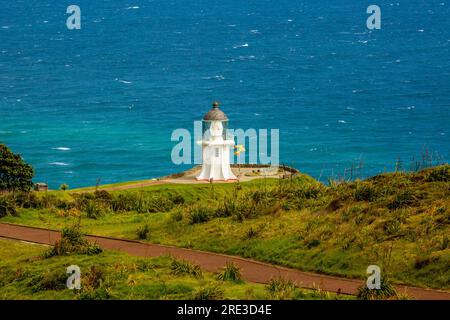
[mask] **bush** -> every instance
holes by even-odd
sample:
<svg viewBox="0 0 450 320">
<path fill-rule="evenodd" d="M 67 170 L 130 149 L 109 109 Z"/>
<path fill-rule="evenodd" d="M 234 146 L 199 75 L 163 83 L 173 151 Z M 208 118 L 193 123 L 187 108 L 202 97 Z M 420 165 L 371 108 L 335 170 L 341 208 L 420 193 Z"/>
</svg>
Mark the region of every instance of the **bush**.
<svg viewBox="0 0 450 320">
<path fill-rule="evenodd" d="M 190 224 L 194 224 L 203 223 L 209 221 L 211 218 L 210 210 L 208 207 L 204 206 L 197 206 L 199 205 L 192 207 L 189 209 L 188 215 L 189 221 Z"/>
<path fill-rule="evenodd" d="M 409 190 L 405 190 L 396 195 L 393 200 L 389 203 L 387 207 L 392 210 L 395 209 L 403 208 L 415 205 L 417 203 L 417 199 L 413 192 Z"/>
<path fill-rule="evenodd" d="M 195 277 L 196 278 L 201 278 L 203 275 L 200 266 L 196 265 L 184 260 L 179 260 L 173 259 L 170 267 L 172 271 L 175 275 L 190 275 Z"/>
<path fill-rule="evenodd" d="M 67 275 L 64 270 L 57 269 L 59 270 L 47 271 L 45 273 L 32 277 L 28 284 L 29 287 L 35 292 L 49 290 L 62 290 L 66 288 Z"/>
<path fill-rule="evenodd" d="M 102 283 L 105 279 L 105 275 L 106 273 L 104 267 L 100 266 L 95 266 L 95 265 L 90 268 L 89 272 L 82 280 L 82 286 L 83 288 L 96 289 L 101 286 Z"/>
<path fill-rule="evenodd" d="M 374 188 L 370 185 L 366 184 L 358 184 L 355 190 L 355 192 L 354 197 L 356 201 L 368 201 L 370 202 L 376 199 L 376 192 Z"/>
<path fill-rule="evenodd" d="M 17 207 L 18 206 L 24 208 L 42 208 L 43 205 L 41 200 L 37 197 L 35 193 L 31 192 L 17 192 L 13 194 L 11 194 L 11 195 Z"/>
<path fill-rule="evenodd" d="M 311 239 L 313 240 L 306 241 L 306 245 L 308 249 L 309 249 L 319 246 L 321 242 L 319 239 Z"/>
<path fill-rule="evenodd" d="M 61 239 L 56 241 L 53 248 L 52 248 L 44 254 L 45 259 L 46 258 L 57 256 L 75 254 L 82 254 L 93 255 L 101 253 L 102 249 L 96 244 L 88 241 L 81 232 L 79 225 L 75 225 L 68 228 L 63 228 L 61 235 Z"/>
<path fill-rule="evenodd" d="M 64 183 L 60 185 L 60 190 L 65 191 L 69 189 L 69 186 L 65 183 Z"/>
<path fill-rule="evenodd" d="M 201 288 L 194 292 L 192 299 L 195 300 L 219 300 L 223 298 L 224 294 L 224 290 L 217 285 L 210 285 Z"/>
<path fill-rule="evenodd" d="M 450 165 L 443 165 L 445 166 L 441 166 L 428 170 L 426 177 L 426 181 L 431 182 L 449 182 L 450 180 Z"/>
<path fill-rule="evenodd" d="M 394 287 L 390 283 L 387 279 L 383 278 L 382 277 L 380 289 L 369 289 L 365 282 L 358 290 L 357 298 L 360 300 L 381 300 L 394 299 L 398 299 L 399 297 Z"/>
<path fill-rule="evenodd" d="M 88 200 L 85 207 L 86 216 L 91 219 L 96 219 L 104 215 L 104 209 L 94 200 Z"/>
<path fill-rule="evenodd" d="M 182 221 L 183 217 L 181 210 L 177 210 L 179 209 L 175 210 L 175 211 L 171 213 L 170 217 L 172 221 L 177 222 L 178 222 Z"/>
<path fill-rule="evenodd" d="M 148 224 L 146 224 L 136 230 L 136 234 L 139 240 L 147 240 L 149 238 L 150 232 L 150 228 Z"/>
<path fill-rule="evenodd" d="M 15 216 L 19 215 L 18 214 L 17 209 L 13 201 L 9 197 L 5 196 L 1 196 L 0 199 L 0 218 L 1 218 L 8 215 Z"/>
<path fill-rule="evenodd" d="M 241 282 L 242 282 L 242 280 L 241 269 L 233 263 L 227 263 L 225 267 L 222 270 L 217 276 L 217 279 L 222 281 Z"/>
<path fill-rule="evenodd" d="M 91 289 L 82 287 L 80 294 L 78 295 L 78 299 L 81 300 L 103 300 L 114 299 L 114 298 L 111 293 L 111 290 L 103 285 L 96 289 Z"/>
<path fill-rule="evenodd" d="M 271 279 L 269 283 L 266 285 L 266 290 L 268 291 L 270 299 L 283 300 L 285 300 L 292 299 L 296 288 L 295 284 L 290 280 L 281 278 L 274 278 L 276 279 Z"/>
<path fill-rule="evenodd" d="M 254 227 L 250 227 L 245 233 L 244 240 L 248 240 L 258 237 L 259 233 L 259 231 L 258 230 L 253 228 Z"/>
</svg>

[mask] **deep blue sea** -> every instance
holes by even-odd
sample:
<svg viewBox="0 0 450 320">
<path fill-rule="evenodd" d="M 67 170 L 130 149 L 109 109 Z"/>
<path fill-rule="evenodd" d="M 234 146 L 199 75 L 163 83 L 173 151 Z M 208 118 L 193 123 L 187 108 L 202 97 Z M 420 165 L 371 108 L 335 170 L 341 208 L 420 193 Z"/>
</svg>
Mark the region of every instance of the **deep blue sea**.
<svg viewBox="0 0 450 320">
<path fill-rule="evenodd" d="M 53 189 L 66 182 L 71 188 L 95 184 L 98 178 L 104 183 L 151 178 L 183 170 L 187 167 L 172 164 L 170 154 L 175 143 L 169 138 L 175 128 L 193 129 L 193 120 L 199 120 L 208 111 L 213 100 L 219 100 L 233 128 L 280 128 L 280 162 L 292 165 L 320 179 L 341 174 L 353 164 L 363 163 L 363 176 L 394 169 L 398 157 L 407 163 L 426 149 L 442 161 L 450 160 L 450 0 L 359 1 L 339 0 L 304 1 L 230 0 L 156 0 L 152 1 L 84 0 L 63 1 L 35 0 L 10 1 L 0 0 L 0 139 L 35 167 L 37 181 L 48 182 Z M 71 3 L 81 7 L 81 30 L 68 30 L 66 9 Z M 381 7 L 381 30 L 368 30 L 366 9 L 372 3 Z"/>
</svg>

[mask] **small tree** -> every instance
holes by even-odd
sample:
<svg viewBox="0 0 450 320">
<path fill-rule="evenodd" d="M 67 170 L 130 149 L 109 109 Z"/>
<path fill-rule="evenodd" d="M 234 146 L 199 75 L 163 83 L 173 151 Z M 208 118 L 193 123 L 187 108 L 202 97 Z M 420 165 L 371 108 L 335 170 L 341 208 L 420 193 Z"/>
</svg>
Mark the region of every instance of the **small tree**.
<svg viewBox="0 0 450 320">
<path fill-rule="evenodd" d="M 32 179 L 34 175 L 34 171 L 31 165 L 24 162 L 20 155 L 13 153 L 5 144 L 0 144 L 0 191 L 28 191 L 33 187 Z"/>
<path fill-rule="evenodd" d="M 60 190 L 64 191 L 68 190 L 69 186 L 65 183 L 63 183 L 62 185 L 61 183 Z"/>
</svg>

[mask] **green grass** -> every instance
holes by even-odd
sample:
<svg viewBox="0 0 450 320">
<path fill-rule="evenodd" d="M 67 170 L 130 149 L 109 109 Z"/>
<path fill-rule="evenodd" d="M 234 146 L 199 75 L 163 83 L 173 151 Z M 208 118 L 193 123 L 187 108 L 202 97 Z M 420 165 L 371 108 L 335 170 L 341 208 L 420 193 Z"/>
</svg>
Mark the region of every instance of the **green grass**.
<svg viewBox="0 0 450 320">
<path fill-rule="evenodd" d="M 147 225 L 149 242 L 230 254 L 303 270 L 354 278 L 366 278 L 366 268 L 370 265 L 379 265 L 392 282 L 432 288 L 450 289 L 450 184 L 450 165 L 427 169 L 417 173 L 387 173 L 363 181 L 345 182 L 333 182 L 327 187 L 306 176 L 301 176 L 293 181 L 259 180 L 237 184 L 193 185 L 157 185 L 131 190 L 111 192 L 115 196 L 124 195 L 142 197 L 153 195 L 182 197 L 185 201 L 165 212 L 141 213 L 135 211 L 119 212 L 109 212 L 96 219 L 88 219 L 83 211 L 79 211 L 83 231 L 92 234 L 132 239 L 137 239 L 136 231 Z M 73 217 L 70 211 L 49 206 L 41 209 L 19 209 L 20 217 L 6 216 L 1 221 L 56 229 L 60 229 L 78 220 L 76 209 Z M 193 222 L 191 214 L 198 211 L 199 202 L 201 204 L 202 218 Z M 55 196 L 70 200 L 70 193 L 52 192 Z M 223 203 L 233 204 L 223 209 Z"/>
<path fill-rule="evenodd" d="M 55 300 L 66 299 L 197 299 L 201 298 L 240 299 L 265 299 L 269 297 L 269 292 L 264 285 L 241 282 L 237 283 L 218 281 L 214 275 L 207 273 L 203 273 L 194 266 L 167 256 L 156 258 L 139 258 L 112 251 L 106 251 L 94 256 L 77 254 L 44 258 L 44 254 L 49 248 L 45 246 L 7 240 L 0 240 L 0 299 L 50 299 Z M 76 265 L 80 267 L 81 273 L 81 290 L 68 290 L 65 285 L 67 279 L 66 268 L 71 265 Z M 323 299 L 315 290 L 304 290 L 298 289 L 304 299 Z M 346 299 L 353 298 L 340 296 L 339 298 Z M 337 298 L 334 294 L 327 298 Z"/>
</svg>

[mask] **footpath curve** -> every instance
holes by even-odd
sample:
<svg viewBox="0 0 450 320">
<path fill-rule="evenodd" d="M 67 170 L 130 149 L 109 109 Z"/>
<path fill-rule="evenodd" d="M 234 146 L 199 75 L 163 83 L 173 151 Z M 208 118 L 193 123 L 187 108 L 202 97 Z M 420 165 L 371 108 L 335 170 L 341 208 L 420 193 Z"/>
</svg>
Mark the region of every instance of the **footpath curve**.
<svg viewBox="0 0 450 320">
<path fill-rule="evenodd" d="M 235 256 L 228 255 L 155 244 L 149 244 L 132 240 L 119 239 L 100 236 L 87 235 L 88 240 L 96 242 L 105 249 L 122 251 L 132 255 L 144 257 L 154 257 L 164 255 L 171 255 L 198 264 L 204 271 L 214 272 L 231 262 L 241 267 L 243 278 L 247 281 L 257 283 L 267 283 L 273 278 L 280 277 L 291 280 L 301 287 L 306 288 L 319 288 L 326 291 L 355 295 L 358 288 L 365 282 L 361 280 L 349 279 L 312 273 L 268 264 Z M 60 231 L 4 223 L 0 223 L 0 237 L 48 245 L 53 245 L 60 236 Z M 446 291 L 399 285 L 395 287 L 399 292 L 404 293 L 414 299 L 423 300 L 450 300 L 450 292 Z"/>
</svg>

